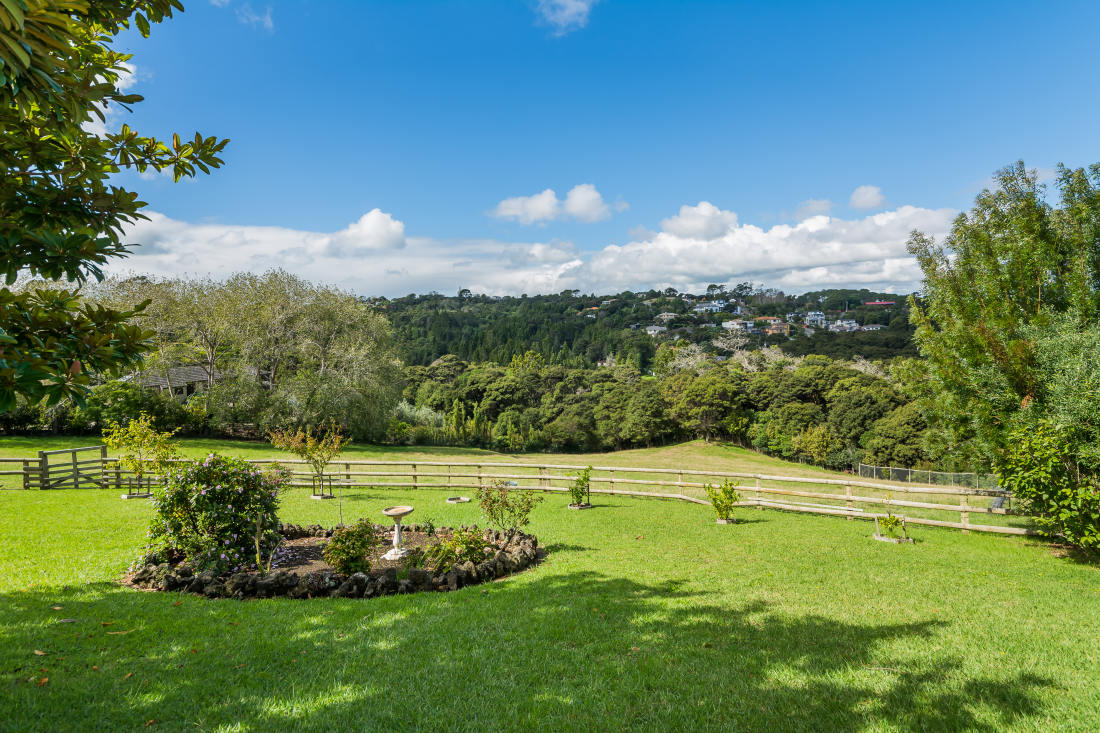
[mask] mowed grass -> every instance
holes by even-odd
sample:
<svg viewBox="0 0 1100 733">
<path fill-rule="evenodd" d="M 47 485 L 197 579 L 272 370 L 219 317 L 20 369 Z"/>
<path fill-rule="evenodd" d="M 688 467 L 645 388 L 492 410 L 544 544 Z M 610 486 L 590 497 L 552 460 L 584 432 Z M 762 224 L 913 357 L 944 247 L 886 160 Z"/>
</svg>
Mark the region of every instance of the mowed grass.
<svg viewBox="0 0 1100 733">
<path fill-rule="evenodd" d="M 352 443 L 344 451 L 339 458 L 351 460 L 444 461 L 549 463 L 575 465 L 599 465 L 643 467 L 675 467 L 679 465 L 703 470 L 757 472 L 781 472 L 785 475 L 839 477 L 843 475 L 814 466 L 788 462 L 760 454 L 754 451 L 726 444 L 691 441 L 673 445 L 605 453 L 578 453 L 560 454 L 546 453 L 510 454 L 474 448 L 424 446 L 391 446 Z M 197 458 L 215 451 L 248 459 L 285 459 L 294 457 L 264 442 L 207 438 L 180 438 L 175 441 L 184 457 Z M 102 441 L 97 436 L 0 436 L 0 457 L 35 458 L 41 450 L 67 449 L 100 445 Z"/>
<path fill-rule="evenodd" d="M 733 730 L 1095 730 L 1100 728 L 1100 568 L 1057 557 L 1048 546 L 1026 539 L 916 527 L 914 546 L 872 541 L 868 522 L 750 509 L 738 510 L 742 524 L 718 527 L 708 506 L 601 494 L 590 512 L 568 511 L 564 495 L 551 495 L 537 508 L 531 528 L 550 552 L 539 566 L 509 579 L 448 593 L 355 600 L 223 600 L 126 590 L 115 583 L 142 546 L 151 508 L 144 500 L 121 501 L 115 491 L 0 491 L 0 730 L 130 730 L 154 722 L 160 730 Z M 381 507 L 406 502 L 441 525 L 478 521 L 477 505 L 447 505 L 447 491 L 351 490 L 343 500 L 344 516 L 380 518 Z M 288 522 L 334 524 L 338 508 L 297 488 L 285 495 L 281 516 Z M 187 444 L 193 455 L 208 448 Z"/>
<path fill-rule="evenodd" d="M 617 473 L 618 478 L 650 481 L 719 482 L 714 476 L 692 475 L 692 471 L 730 472 L 840 481 L 862 480 L 857 476 L 775 458 L 733 445 L 696 440 L 667 446 L 603 453 L 547 453 L 509 454 L 472 448 L 352 444 L 344 450 L 333 469 L 338 477 L 343 473 L 339 461 L 373 460 L 402 462 L 406 465 L 391 468 L 350 466 L 351 471 L 377 470 L 406 471 L 417 463 L 420 484 L 447 484 L 446 479 L 427 476 L 432 471 L 445 473 L 450 469 L 423 465 L 432 462 L 484 464 L 485 471 L 529 476 L 524 485 L 537 485 L 537 469 L 492 467 L 494 463 L 545 464 L 571 466 L 624 467 L 635 469 L 633 473 Z M 287 460 L 295 458 L 265 442 L 216 439 L 184 438 L 176 441 L 183 456 L 195 459 L 216 451 L 249 459 Z M 37 458 L 38 451 L 92 446 L 99 444 L 95 436 L 0 436 L 0 458 Z M 837 498 L 802 498 L 765 494 L 764 499 L 844 508 L 844 487 L 809 483 L 765 481 L 776 488 L 836 494 Z M 959 505 L 960 497 L 947 494 L 902 493 L 857 486 L 856 496 L 900 499 L 946 505 Z M 992 500 L 987 497 L 970 497 L 972 524 L 1027 526 L 1031 524 L 1023 518 L 981 512 Z M 900 515 L 960 522 L 959 512 L 917 508 L 894 507 L 892 511 Z M 619 483 L 619 489 L 677 493 L 676 487 Z M 0 476 L 0 488 L 21 488 L 21 475 Z M 871 513 L 885 511 L 884 505 L 856 502 L 855 507 Z M 683 469 L 682 476 L 638 471 L 646 468 Z M 706 496 L 701 487 L 682 487 L 683 494 L 702 498 Z M 607 489 L 606 473 L 593 477 L 593 489 Z M 753 479 L 741 479 L 744 498 L 752 498 Z M 876 484 L 912 489 L 915 485 L 895 482 L 871 481 Z M 0 470 L 21 471 L 20 463 L 0 464 Z M 395 483 L 410 480 L 390 477 L 380 480 Z M 477 468 L 466 468 L 467 473 L 476 473 Z M 476 475 L 466 481 L 476 483 Z M 357 481 L 371 482 L 361 476 Z M 53 460 L 63 462 L 64 456 Z"/>
</svg>

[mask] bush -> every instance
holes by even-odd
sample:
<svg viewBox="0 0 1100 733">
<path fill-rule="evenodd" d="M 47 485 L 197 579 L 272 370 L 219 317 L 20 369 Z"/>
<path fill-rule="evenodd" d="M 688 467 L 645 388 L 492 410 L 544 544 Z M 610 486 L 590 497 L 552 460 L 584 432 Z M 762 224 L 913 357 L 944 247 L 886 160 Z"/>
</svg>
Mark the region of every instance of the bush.
<svg viewBox="0 0 1100 733">
<path fill-rule="evenodd" d="M 705 484 L 704 489 L 718 519 L 729 520 L 734 507 L 740 500 L 740 496 L 737 490 L 738 483 L 726 478 L 719 487 L 715 487 L 709 484 Z"/>
<path fill-rule="evenodd" d="M 899 536 L 899 532 L 904 533 L 904 523 L 901 518 L 888 513 L 885 517 L 879 517 L 878 522 L 879 528 L 886 536 L 893 537 Z"/>
<path fill-rule="evenodd" d="M 154 428 L 162 431 L 178 428 L 188 429 L 192 418 L 183 407 L 165 392 L 142 387 L 132 382 L 111 381 L 93 388 L 84 405 L 73 409 L 68 415 L 66 429 L 77 431 L 91 431 L 105 426 L 113 422 L 123 424 L 147 414 L 151 416 Z"/>
<path fill-rule="evenodd" d="M 248 568 L 263 569 L 271 560 L 282 539 L 277 518 L 279 485 L 288 477 L 281 469 L 264 473 L 241 459 L 210 454 L 203 462 L 192 462 L 168 472 L 166 486 L 153 494 L 155 513 L 149 534 L 151 554 L 168 560 L 186 559 L 196 571 L 211 569 L 219 574 Z"/>
<path fill-rule="evenodd" d="M 569 488 L 570 497 L 572 505 L 580 505 L 589 503 L 590 495 L 590 475 L 593 467 L 588 466 L 577 474 L 573 483 Z"/>
<path fill-rule="evenodd" d="M 477 495 L 480 508 L 491 525 L 495 526 L 507 535 L 506 546 L 518 531 L 529 523 L 532 510 L 543 498 L 528 490 L 512 490 L 502 481 L 497 481 L 489 486 L 478 488 Z"/>
<path fill-rule="evenodd" d="M 1002 487 L 1011 491 L 1020 509 L 1033 516 L 1041 534 L 1050 537 L 1058 537 L 1075 546 L 1093 552 L 1100 552 L 1100 476 L 1085 469 L 1076 461 L 1071 447 L 1060 431 L 1048 423 L 1042 422 L 1036 425 L 1018 428 L 1011 432 L 1004 457 L 999 461 L 998 470 Z"/>
<path fill-rule="evenodd" d="M 447 572 L 456 565 L 469 561 L 476 564 L 483 562 L 486 558 L 486 551 L 491 548 L 491 544 L 481 536 L 475 528 L 459 528 L 449 537 L 445 537 L 428 548 L 424 555 L 426 562 L 438 573 Z"/>
<path fill-rule="evenodd" d="M 370 556 L 379 542 L 372 524 L 364 519 L 360 519 L 355 525 L 338 528 L 327 545 L 323 548 L 323 558 L 341 574 L 349 575 L 359 572 L 368 573 L 371 567 Z"/>
</svg>

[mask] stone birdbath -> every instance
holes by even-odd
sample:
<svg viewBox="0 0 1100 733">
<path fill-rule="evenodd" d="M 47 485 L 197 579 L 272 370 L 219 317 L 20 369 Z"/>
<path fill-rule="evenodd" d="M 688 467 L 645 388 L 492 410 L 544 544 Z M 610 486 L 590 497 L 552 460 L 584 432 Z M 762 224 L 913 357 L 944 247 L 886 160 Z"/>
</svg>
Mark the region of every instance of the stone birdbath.
<svg viewBox="0 0 1100 733">
<path fill-rule="evenodd" d="M 384 515 L 393 519 L 395 523 L 395 529 L 392 549 L 385 553 L 382 557 L 387 560 L 399 560 L 403 559 L 407 556 L 408 552 L 405 548 L 401 547 L 401 519 L 414 511 L 413 507 L 405 505 L 386 507 L 381 511 Z"/>
</svg>

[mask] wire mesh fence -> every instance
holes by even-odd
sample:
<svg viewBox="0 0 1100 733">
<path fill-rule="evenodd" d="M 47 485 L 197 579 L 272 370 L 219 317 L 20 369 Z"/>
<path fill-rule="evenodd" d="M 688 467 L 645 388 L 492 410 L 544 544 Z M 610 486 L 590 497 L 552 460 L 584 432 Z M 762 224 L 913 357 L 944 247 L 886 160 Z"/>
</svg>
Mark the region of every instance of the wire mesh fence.
<svg viewBox="0 0 1100 733">
<path fill-rule="evenodd" d="M 998 477 L 994 474 L 980 474 L 972 472 L 946 472 L 906 468 L 874 466 L 858 463 L 858 472 L 860 477 L 873 479 L 938 486 L 947 486 L 995 490 L 999 488 Z"/>
</svg>

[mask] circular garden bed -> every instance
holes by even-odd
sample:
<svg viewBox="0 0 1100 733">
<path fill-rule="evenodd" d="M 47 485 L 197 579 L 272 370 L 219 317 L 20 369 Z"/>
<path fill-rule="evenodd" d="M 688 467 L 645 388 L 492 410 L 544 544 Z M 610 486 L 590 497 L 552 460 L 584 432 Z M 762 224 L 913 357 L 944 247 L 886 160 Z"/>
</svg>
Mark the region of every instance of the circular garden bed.
<svg viewBox="0 0 1100 733">
<path fill-rule="evenodd" d="M 434 544 L 452 537 L 455 531 L 449 527 L 433 529 L 414 524 L 402 526 L 402 546 L 410 552 L 403 560 L 388 560 L 381 557 L 391 546 L 393 526 L 373 525 L 379 541 L 370 553 L 370 571 L 341 574 L 324 559 L 323 550 L 336 530 L 329 528 L 283 524 L 280 529 L 283 540 L 270 572 L 243 571 L 218 575 L 212 569 L 196 573 L 187 562 L 148 564 L 125 578 L 125 583 L 140 589 L 200 594 L 212 598 L 302 598 L 335 597 L 360 598 L 424 591 L 448 591 L 500 578 L 524 570 L 541 557 L 536 536 L 518 532 L 509 543 L 502 532 L 487 530 L 480 532 L 486 543 L 483 560 L 476 563 L 469 559 L 446 567 L 435 567 L 425 556 Z"/>
</svg>

